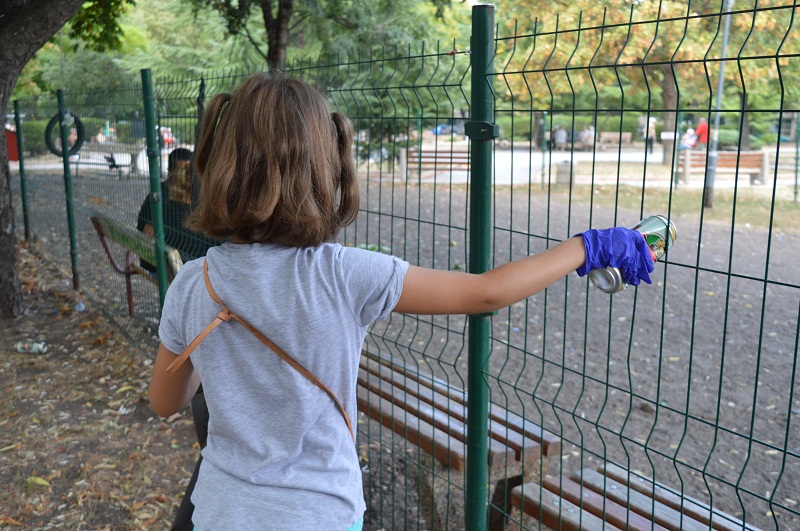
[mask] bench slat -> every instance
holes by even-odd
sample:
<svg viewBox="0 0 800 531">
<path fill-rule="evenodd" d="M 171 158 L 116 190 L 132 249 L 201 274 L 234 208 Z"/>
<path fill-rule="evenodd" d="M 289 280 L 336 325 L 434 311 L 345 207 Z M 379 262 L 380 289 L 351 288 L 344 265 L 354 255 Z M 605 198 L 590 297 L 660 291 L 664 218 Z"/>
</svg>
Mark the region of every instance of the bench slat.
<svg viewBox="0 0 800 531">
<path fill-rule="evenodd" d="M 421 388 L 406 378 L 390 371 L 381 365 L 374 364 L 369 368 L 362 357 L 362 369 L 359 373 L 359 384 L 373 392 L 402 405 L 406 410 L 466 443 L 466 409 L 460 404 L 448 401 L 447 397 L 434 393 L 426 388 Z M 506 456 L 509 447 L 514 451 L 513 459 L 519 461 L 523 456 L 526 461 L 541 458 L 540 445 L 533 440 L 527 439 L 496 424 L 489 424 L 489 453 Z M 505 462 L 505 456 L 497 462 Z M 491 454 L 490 461 L 495 461 Z"/>
<path fill-rule="evenodd" d="M 551 477 L 544 480 L 541 484 L 549 491 L 559 495 L 573 504 L 619 528 L 634 531 L 667 531 L 665 528 L 613 501 L 608 499 L 593 491 L 583 487 L 578 483 L 566 477 Z"/>
<path fill-rule="evenodd" d="M 598 471 L 623 484 L 648 496 L 653 496 L 656 500 L 701 522 L 707 527 L 711 519 L 711 528 L 720 531 L 741 531 L 745 529 L 753 531 L 760 531 L 760 530 L 716 509 L 712 509 L 707 505 L 695 499 L 686 496 L 682 496 L 663 486 L 639 475 L 629 471 L 615 464 L 607 463 L 605 467 L 601 467 Z"/>
<path fill-rule="evenodd" d="M 445 465 L 459 471 L 464 471 L 466 456 L 466 444 L 451 437 L 446 433 L 413 415 L 401 407 L 394 404 L 376 394 L 370 392 L 362 386 L 357 387 L 357 400 L 359 409 L 374 420 L 380 421 L 382 425 L 407 439 L 411 443 L 416 445 Z M 490 466 L 498 467 L 505 466 L 506 462 L 498 454 L 490 455 L 492 462 L 487 461 Z M 514 459 L 510 450 L 506 456 L 507 460 Z"/>
<path fill-rule="evenodd" d="M 607 498 L 627 507 L 633 511 L 673 531 L 708 531 L 708 526 L 701 523 L 655 500 L 649 496 L 628 487 L 591 469 L 584 469 L 571 477 L 584 486 Z"/>
<path fill-rule="evenodd" d="M 91 218 L 102 231 L 103 235 L 118 243 L 144 260 L 150 263 L 156 263 L 155 246 L 154 240 L 143 233 L 119 224 L 104 216 L 100 215 L 96 215 Z"/>
<path fill-rule="evenodd" d="M 526 483 L 511 490 L 511 501 L 512 505 L 519 508 L 526 514 L 533 517 L 550 528 L 565 531 L 600 531 L 612 529 L 617 529 L 590 513 L 584 511 L 569 501 L 565 500 L 534 483 Z"/>
<path fill-rule="evenodd" d="M 560 455 L 561 451 L 561 439 L 556 435 L 543 429 L 538 425 L 496 404 L 490 402 L 489 413 L 489 418 L 503 426 L 508 426 L 514 431 L 540 444 L 542 449 L 542 454 L 546 456 Z M 395 358 L 384 352 L 372 352 L 366 350 L 362 351 L 364 356 L 381 364 L 442 395 L 453 401 L 466 406 L 467 402 L 467 393 L 434 376 L 420 372 L 418 368 Z"/>
<path fill-rule="evenodd" d="M 401 156 L 401 166 L 413 170 L 433 170 L 437 171 L 468 170 L 471 165 L 471 154 L 470 150 L 456 149 L 444 145 L 431 148 L 412 148 L 405 151 Z"/>
<path fill-rule="evenodd" d="M 719 170 L 738 170 L 742 174 L 761 173 L 764 159 L 764 152 L 725 152 L 719 151 L 717 154 L 717 164 L 716 168 Z M 692 171 L 702 172 L 705 171 L 707 156 L 705 151 L 693 151 L 689 152 L 685 150 L 681 152 L 680 160 L 681 172 L 685 167 L 687 154 L 690 158 L 691 167 Z"/>
<path fill-rule="evenodd" d="M 601 144 L 606 143 L 612 144 L 623 143 L 632 143 L 632 133 L 628 132 L 600 132 L 598 138 L 598 139 Z"/>
</svg>

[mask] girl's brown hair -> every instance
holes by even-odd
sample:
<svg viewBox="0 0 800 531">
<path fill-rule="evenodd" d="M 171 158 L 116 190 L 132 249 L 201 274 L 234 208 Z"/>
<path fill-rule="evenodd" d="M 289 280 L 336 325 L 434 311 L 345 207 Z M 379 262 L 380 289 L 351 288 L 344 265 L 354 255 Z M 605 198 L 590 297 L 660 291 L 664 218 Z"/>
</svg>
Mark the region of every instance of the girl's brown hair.
<svg viewBox="0 0 800 531">
<path fill-rule="evenodd" d="M 218 239 L 231 239 L 240 243 L 276 243 L 299 247 L 316 246 L 333 239 L 340 229 L 355 220 L 359 205 L 359 191 L 352 154 L 353 129 L 348 119 L 337 113 L 331 113 L 327 100 L 319 91 L 298 80 L 267 74 L 256 74 L 231 93 L 214 96 L 204 113 L 195 162 L 201 185 L 199 205 L 186 222 L 188 227 Z"/>
</svg>

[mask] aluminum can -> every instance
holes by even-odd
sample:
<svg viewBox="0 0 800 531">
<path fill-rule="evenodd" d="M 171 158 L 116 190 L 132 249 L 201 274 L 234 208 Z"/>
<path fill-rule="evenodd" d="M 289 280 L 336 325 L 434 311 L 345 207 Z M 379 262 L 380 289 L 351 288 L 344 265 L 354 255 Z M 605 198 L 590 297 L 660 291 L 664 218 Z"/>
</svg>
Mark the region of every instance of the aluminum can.
<svg viewBox="0 0 800 531">
<path fill-rule="evenodd" d="M 48 348 L 46 342 L 25 342 L 21 341 L 16 344 L 15 348 L 17 352 L 24 353 L 46 353 Z"/>
<path fill-rule="evenodd" d="M 651 251 L 654 261 L 661 258 L 673 244 L 677 236 L 676 226 L 665 217 L 660 215 L 654 215 L 642 220 L 630 228 L 643 234 Z M 596 287 L 609 294 L 620 292 L 629 286 L 622 278 L 618 268 L 609 267 L 590 271 L 588 276 Z"/>
</svg>

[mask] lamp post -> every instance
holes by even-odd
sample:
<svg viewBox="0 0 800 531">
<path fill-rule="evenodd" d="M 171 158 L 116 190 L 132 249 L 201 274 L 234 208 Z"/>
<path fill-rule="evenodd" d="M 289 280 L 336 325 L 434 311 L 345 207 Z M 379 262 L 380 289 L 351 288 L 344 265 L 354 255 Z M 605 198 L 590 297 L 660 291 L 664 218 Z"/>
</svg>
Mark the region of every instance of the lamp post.
<svg viewBox="0 0 800 531">
<path fill-rule="evenodd" d="M 704 206 L 708 208 L 713 208 L 713 192 L 718 156 L 718 134 L 720 119 L 720 112 L 722 100 L 723 84 L 724 86 L 725 57 L 728 39 L 730 24 L 730 11 L 732 10 L 733 0 L 728 0 L 727 3 L 724 28 L 721 55 L 722 59 L 720 65 L 720 69 L 717 89 L 714 122 L 713 128 L 711 132 L 711 140 L 710 151 L 708 155 L 708 168 L 705 188 L 704 191 Z"/>
</svg>

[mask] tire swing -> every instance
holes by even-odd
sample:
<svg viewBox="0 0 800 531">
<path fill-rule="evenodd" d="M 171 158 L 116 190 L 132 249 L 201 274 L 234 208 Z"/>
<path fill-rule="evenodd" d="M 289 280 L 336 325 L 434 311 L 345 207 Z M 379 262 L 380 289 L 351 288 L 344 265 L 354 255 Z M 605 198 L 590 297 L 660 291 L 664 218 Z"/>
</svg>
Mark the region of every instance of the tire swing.
<svg viewBox="0 0 800 531">
<path fill-rule="evenodd" d="M 80 151 L 85 139 L 85 130 L 83 125 L 78 116 L 70 111 L 66 111 L 72 123 L 66 125 L 74 127 L 77 135 L 75 142 L 67 152 L 69 156 L 75 155 Z M 49 150 L 57 156 L 63 156 L 62 150 L 56 144 L 55 138 L 53 134 L 59 122 L 59 115 L 58 113 L 51 118 L 45 129 L 45 142 Z"/>
</svg>

